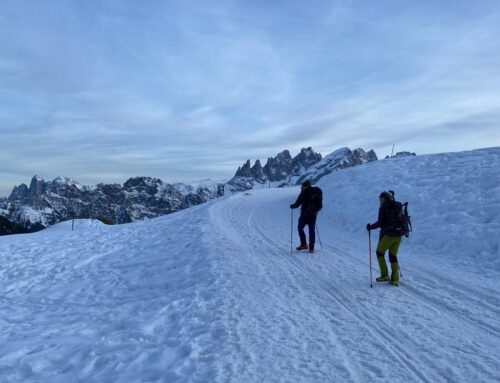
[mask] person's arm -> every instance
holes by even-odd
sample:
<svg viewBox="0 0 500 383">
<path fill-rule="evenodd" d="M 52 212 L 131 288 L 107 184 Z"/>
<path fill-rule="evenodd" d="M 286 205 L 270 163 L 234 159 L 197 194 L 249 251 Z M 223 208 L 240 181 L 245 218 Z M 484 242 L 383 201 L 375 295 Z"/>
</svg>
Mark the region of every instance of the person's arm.
<svg viewBox="0 0 500 383">
<path fill-rule="evenodd" d="M 292 209 L 295 209 L 301 206 L 303 202 L 303 190 L 299 195 L 295 203 L 290 205 L 291 210 Z"/>
</svg>

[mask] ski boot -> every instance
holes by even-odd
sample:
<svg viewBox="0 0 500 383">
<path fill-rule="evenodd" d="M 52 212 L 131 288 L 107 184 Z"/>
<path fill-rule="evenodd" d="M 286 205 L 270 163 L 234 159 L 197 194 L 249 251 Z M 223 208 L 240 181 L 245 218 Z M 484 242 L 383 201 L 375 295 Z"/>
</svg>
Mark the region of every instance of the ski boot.
<svg viewBox="0 0 500 383">
<path fill-rule="evenodd" d="M 396 261 L 396 263 L 392 262 L 391 265 L 392 270 L 391 281 L 388 283 L 397 287 L 398 287 L 399 281 L 399 265 Z"/>
<path fill-rule="evenodd" d="M 381 256 L 377 254 L 377 258 L 381 274 L 381 276 L 377 278 L 376 279 L 377 282 L 389 282 L 390 280 L 390 276 L 389 278 L 387 266 L 383 255 Z"/>
<path fill-rule="evenodd" d="M 297 251 L 308 250 L 308 248 L 307 244 L 302 244 L 296 247 L 296 249 Z"/>
<path fill-rule="evenodd" d="M 309 247 L 309 252 L 310 254 L 314 254 L 314 244 L 310 244 Z"/>
</svg>

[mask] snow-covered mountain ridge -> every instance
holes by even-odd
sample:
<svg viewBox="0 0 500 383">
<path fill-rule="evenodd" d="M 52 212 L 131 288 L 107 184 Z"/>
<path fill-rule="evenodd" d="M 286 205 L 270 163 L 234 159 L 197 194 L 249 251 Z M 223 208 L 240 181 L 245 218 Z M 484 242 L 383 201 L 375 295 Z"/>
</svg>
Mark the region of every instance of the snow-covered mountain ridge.
<svg viewBox="0 0 500 383">
<path fill-rule="evenodd" d="M 114 223 L 126 223 L 167 214 L 183 209 L 200 204 L 214 198 L 218 198 L 224 194 L 224 184 L 210 183 L 200 183 L 194 187 L 190 185 L 166 183 L 157 178 L 145 177 L 134 177 L 126 181 L 123 186 L 116 184 L 99 184 L 95 186 L 82 185 L 78 182 L 64 177 L 58 177 L 51 181 L 46 181 L 43 177 L 33 176 L 29 187 L 25 184 L 15 186 L 9 198 L 0 203 L 0 213 L 13 222 L 24 227 L 31 229 L 46 227 L 61 221 L 74 218 L 99 218 Z"/>
<path fill-rule="evenodd" d="M 227 184 L 230 191 L 243 191 L 261 187 L 276 186 L 280 187 L 300 184 L 303 180 L 308 179 L 312 180 L 316 182 L 324 176 L 331 173 L 333 171 L 355 166 L 378 160 L 376 153 L 372 150 L 366 152 L 360 148 L 352 150 L 346 147 L 336 150 L 323 158 L 321 154 L 317 153 L 310 147 L 301 149 L 300 153 L 293 158 L 288 150 L 281 151 L 276 157 L 270 157 L 263 168 L 259 159 L 255 163 L 252 167 L 249 159 L 243 166 L 239 167 L 234 176 Z"/>
</svg>

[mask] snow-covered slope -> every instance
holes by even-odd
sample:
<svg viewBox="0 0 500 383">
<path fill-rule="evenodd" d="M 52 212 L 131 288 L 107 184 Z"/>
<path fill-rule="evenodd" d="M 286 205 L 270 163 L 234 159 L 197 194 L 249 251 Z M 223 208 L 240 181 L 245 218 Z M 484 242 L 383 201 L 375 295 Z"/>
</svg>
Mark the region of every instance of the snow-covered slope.
<svg viewBox="0 0 500 383">
<path fill-rule="evenodd" d="M 351 151 L 349 148 L 345 147 L 336 150 L 309 168 L 302 174 L 294 179 L 292 184 L 299 184 L 304 180 L 308 179 L 314 181 L 320 180 L 323 177 L 335 171 L 364 164 L 370 162 L 377 161 L 377 156 L 373 150 L 366 152 L 360 148 Z"/>
<path fill-rule="evenodd" d="M 0 374 L 2 382 L 144 382 L 496 382 L 500 380 L 497 355 L 500 344 L 500 306 L 498 230 L 500 207 L 498 181 L 500 174 L 500 148 L 472 152 L 385 160 L 330 174 L 321 180 L 326 205 L 318 220 L 323 245 L 314 256 L 290 251 L 290 204 L 297 196 L 299 188 L 263 189 L 227 197 L 156 219 L 119 226 L 109 226 L 79 220 L 72 233 L 70 221 L 41 232 L 0 238 L 0 278 L 3 290 L 0 301 Z M 399 288 L 383 285 L 369 286 L 366 222 L 376 219 L 378 193 L 389 188 L 411 203 L 415 232 L 401 247 L 402 280 Z"/>
<path fill-rule="evenodd" d="M 0 278 L 2 289 L 0 301 L 0 382 L 139 382 L 212 381 L 216 375 L 216 358 L 222 355 L 224 328 L 220 315 L 223 299 L 219 273 L 220 263 L 202 242 L 203 232 L 208 225 L 205 212 L 196 207 L 160 218 L 126 225 L 108 226 L 95 221 L 77 220 L 71 232 L 71 221 L 64 222 L 37 233 L 0 237 Z"/>
<path fill-rule="evenodd" d="M 500 270 L 500 147 L 466 152 L 389 159 L 337 172 L 333 176 L 325 178 L 319 183 L 326 191 L 325 199 L 329 209 L 324 213 L 329 221 L 339 225 L 345 231 L 356 233 L 364 233 L 366 223 L 376 221 L 378 196 L 382 190 L 395 190 L 397 200 L 409 202 L 409 209 L 415 231 L 403 246 L 411 248 L 413 256 L 418 259 L 472 267 L 471 272 L 488 273 Z"/>
</svg>

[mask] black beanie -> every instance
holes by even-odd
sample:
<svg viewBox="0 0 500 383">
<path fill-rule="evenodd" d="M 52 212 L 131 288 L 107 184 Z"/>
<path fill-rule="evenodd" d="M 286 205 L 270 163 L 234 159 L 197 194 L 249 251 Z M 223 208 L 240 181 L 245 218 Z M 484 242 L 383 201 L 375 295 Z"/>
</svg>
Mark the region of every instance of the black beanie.
<svg viewBox="0 0 500 383">
<path fill-rule="evenodd" d="M 382 192 L 379 196 L 379 198 L 383 198 L 389 201 L 393 201 L 393 195 L 389 192 L 387 191 Z"/>
</svg>

